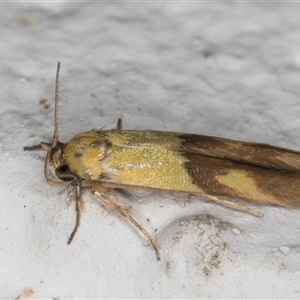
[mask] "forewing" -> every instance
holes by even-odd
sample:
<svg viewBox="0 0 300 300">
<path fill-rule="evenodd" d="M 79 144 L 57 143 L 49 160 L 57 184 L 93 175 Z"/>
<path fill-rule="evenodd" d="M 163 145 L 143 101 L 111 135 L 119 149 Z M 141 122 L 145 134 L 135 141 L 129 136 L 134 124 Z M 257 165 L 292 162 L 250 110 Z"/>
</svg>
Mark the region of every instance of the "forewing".
<svg viewBox="0 0 300 300">
<path fill-rule="evenodd" d="M 178 136 L 181 141 L 178 149 L 184 153 L 191 153 L 217 158 L 226 159 L 230 161 L 272 169 L 292 171 L 300 170 L 300 152 L 273 146 L 265 144 L 244 142 L 200 135 L 184 134 L 179 134 Z"/>
</svg>

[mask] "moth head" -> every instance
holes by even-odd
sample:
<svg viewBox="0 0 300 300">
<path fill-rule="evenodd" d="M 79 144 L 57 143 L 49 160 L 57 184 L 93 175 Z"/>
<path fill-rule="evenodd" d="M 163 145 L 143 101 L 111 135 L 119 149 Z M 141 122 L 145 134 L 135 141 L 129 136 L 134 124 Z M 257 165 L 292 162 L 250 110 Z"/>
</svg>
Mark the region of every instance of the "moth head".
<svg viewBox="0 0 300 300">
<path fill-rule="evenodd" d="M 50 146 L 52 145 L 44 142 L 42 142 L 41 145 L 42 148 L 47 151 L 47 154 L 49 158 L 49 166 L 51 170 L 53 174 L 54 173 L 55 174 L 52 170 L 55 170 L 60 166 L 61 162 L 62 154 L 61 156 L 62 151 L 61 148 L 57 147 L 58 146 L 52 147 Z"/>
<path fill-rule="evenodd" d="M 45 161 L 44 171 L 45 177 L 47 181 L 50 185 L 66 185 L 70 183 L 74 180 L 74 177 L 69 175 L 69 177 L 67 177 L 69 170 L 69 169 L 63 158 L 63 152 L 62 147 L 63 149 L 64 144 L 57 141 L 56 145 L 54 146 L 51 144 L 43 142 L 42 141 L 41 146 L 45 151 L 46 149 L 47 153 Z M 50 172 L 52 176 L 53 177 L 63 181 L 63 182 L 55 180 L 52 179 L 49 175 Z"/>
<path fill-rule="evenodd" d="M 43 149 L 47 151 L 44 168 L 44 172 L 47 183 L 51 185 L 58 186 L 65 186 L 70 184 L 75 181 L 79 187 L 81 185 L 81 181 L 79 177 L 75 174 L 70 171 L 64 159 L 63 150 L 64 144 L 58 141 L 58 106 L 59 84 L 59 79 L 60 63 L 58 62 L 56 75 L 55 96 L 55 103 L 54 126 L 54 131 L 53 138 L 51 143 L 47 143 L 43 142 L 41 144 L 27 147 L 24 147 L 24 150 L 30 151 L 34 150 Z"/>
<path fill-rule="evenodd" d="M 64 145 L 63 143 L 59 142 L 58 138 L 59 134 L 58 129 L 58 107 L 59 85 L 59 79 L 60 63 L 58 62 L 56 75 L 55 94 L 55 102 L 54 125 L 54 131 L 53 136 L 52 143 L 41 142 L 40 147 L 47 151 L 44 168 L 44 173 L 48 184 L 58 186 L 64 186 L 70 184 L 75 181 L 79 182 L 80 180 L 77 175 L 70 172 L 69 168 L 64 159 L 63 151 Z M 50 176 L 49 172 L 56 180 L 53 180 Z"/>
</svg>

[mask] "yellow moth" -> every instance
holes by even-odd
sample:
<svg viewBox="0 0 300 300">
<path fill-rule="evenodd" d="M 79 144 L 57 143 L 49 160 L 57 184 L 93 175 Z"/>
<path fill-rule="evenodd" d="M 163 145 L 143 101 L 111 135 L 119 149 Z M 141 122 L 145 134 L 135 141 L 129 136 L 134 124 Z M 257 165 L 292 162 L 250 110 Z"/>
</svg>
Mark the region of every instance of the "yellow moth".
<svg viewBox="0 0 300 300">
<path fill-rule="evenodd" d="M 55 122 L 54 133 L 52 142 L 24 148 L 26 150 L 33 150 L 42 148 L 47 151 L 45 162 L 44 172 L 47 183 L 54 186 L 63 187 L 71 184 L 76 192 L 76 223 L 67 243 L 72 241 L 80 223 L 81 197 L 83 188 L 89 188 L 103 203 L 129 220 L 148 238 L 155 250 L 158 259 L 160 259 L 160 251 L 158 245 L 148 232 L 134 218 L 130 208 L 115 203 L 105 192 L 116 188 L 120 189 L 145 188 L 197 195 L 227 206 L 253 214 L 257 216 L 263 215 L 259 212 L 227 198 L 231 197 L 272 203 L 285 207 L 300 207 L 300 152 L 285 149 L 265 144 L 244 142 L 214 137 L 174 132 L 143 130 L 122 130 L 120 121 L 116 130 L 93 130 L 77 134 L 68 143 L 61 143 L 58 139 L 58 104 L 60 63 L 58 63 L 56 77 L 55 100 Z"/>
</svg>

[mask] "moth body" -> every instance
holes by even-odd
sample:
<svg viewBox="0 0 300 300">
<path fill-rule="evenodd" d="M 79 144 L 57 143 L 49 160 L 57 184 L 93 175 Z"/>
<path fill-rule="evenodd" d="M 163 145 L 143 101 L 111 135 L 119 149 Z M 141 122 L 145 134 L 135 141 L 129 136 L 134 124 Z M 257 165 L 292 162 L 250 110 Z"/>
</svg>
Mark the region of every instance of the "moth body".
<svg viewBox="0 0 300 300">
<path fill-rule="evenodd" d="M 63 156 L 71 172 L 75 173 L 85 180 L 98 182 L 106 186 L 132 187 L 147 188 L 200 195 L 222 196 L 269 202 L 287 207 L 292 206 L 300 206 L 300 173 L 298 167 L 300 167 L 300 153 L 298 152 L 262 144 L 242 142 L 205 136 L 172 132 L 154 131 L 117 130 L 100 131 L 95 130 L 75 135 L 63 148 Z M 238 151 L 243 152 L 250 151 L 244 158 L 237 155 Z M 250 162 L 250 155 L 255 156 L 255 161 Z"/>
<path fill-rule="evenodd" d="M 82 189 L 88 187 L 107 206 L 129 220 L 148 238 L 156 252 L 157 258 L 160 259 L 160 251 L 156 242 L 146 230 L 134 218 L 130 208 L 119 205 L 107 196 L 106 191 L 116 188 L 131 189 L 135 187 L 192 194 L 262 217 L 262 214 L 248 207 L 227 198 L 236 198 L 273 203 L 285 207 L 300 207 L 300 152 L 264 144 L 251 143 L 200 135 L 161 131 L 150 131 L 122 130 L 120 121 L 117 130 L 94 130 L 77 134 L 68 143 L 61 143 L 58 139 L 58 110 L 59 76 L 60 65 L 58 62 L 56 78 L 55 101 L 55 124 L 52 142 L 24 148 L 26 150 L 34 150 L 42 148 L 47 151 L 44 169 L 45 178 L 48 184 L 61 187 L 73 185 L 76 193 L 76 223 L 68 241 L 70 244 L 80 224 L 80 215 L 82 207 Z"/>
</svg>

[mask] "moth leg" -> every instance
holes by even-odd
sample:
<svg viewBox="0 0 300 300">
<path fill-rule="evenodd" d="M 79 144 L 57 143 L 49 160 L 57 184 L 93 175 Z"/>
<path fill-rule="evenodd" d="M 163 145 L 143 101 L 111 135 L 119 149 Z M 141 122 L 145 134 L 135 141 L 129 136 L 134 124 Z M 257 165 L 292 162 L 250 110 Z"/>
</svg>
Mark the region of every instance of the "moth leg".
<svg viewBox="0 0 300 300">
<path fill-rule="evenodd" d="M 123 129 L 122 120 L 120 117 L 117 122 L 117 128 L 115 129 L 119 130 L 122 130 Z"/>
<path fill-rule="evenodd" d="M 79 186 L 77 186 L 75 187 L 76 191 L 76 222 L 73 230 L 68 240 L 67 244 L 70 244 L 72 241 L 80 225 L 81 211 L 83 208 L 83 204 L 81 198 L 81 187 Z"/>
<path fill-rule="evenodd" d="M 212 201 L 222 204 L 226 206 L 231 207 L 238 210 L 243 211 L 258 217 L 263 217 L 264 215 L 258 211 L 255 210 L 241 204 L 225 199 L 221 197 L 210 195 L 208 195 L 202 196 Z"/>
<path fill-rule="evenodd" d="M 158 261 L 159 259 L 160 261 L 160 251 L 158 246 L 156 242 L 151 236 L 146 229 L 139 224 L 133 217 L 129 207 L 125 207 L 118 204 L 111 200 L 107 195 L 99 193 L 100 192 L 95 191 L 94 194 L 96 194 L 107 206 L 116 211 L 129 220 L 146 236 L 152 245 L 156 253 Z"/>
<path fill-rule="evenodd" d="M 122 189 L 118 189 L 118 190 L 121 194 L 123 190 L 123 193 L 127 193 L 126 192 L 130 194 L 135 200 L 137 200 L 137 196 L 136 195 L 132 189 L 127 187 L 126 188 L 124 187 L 120 188 Z"/>
<path fill-rule="evenodd" d="M 180 192 L 179 195 L 181 201 L 184 207 L 185 205 L 186 207 L 186 201 L 182 194 Z"/>
</svg>

